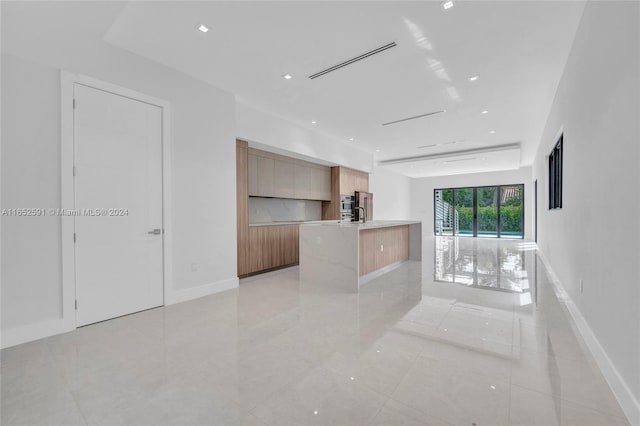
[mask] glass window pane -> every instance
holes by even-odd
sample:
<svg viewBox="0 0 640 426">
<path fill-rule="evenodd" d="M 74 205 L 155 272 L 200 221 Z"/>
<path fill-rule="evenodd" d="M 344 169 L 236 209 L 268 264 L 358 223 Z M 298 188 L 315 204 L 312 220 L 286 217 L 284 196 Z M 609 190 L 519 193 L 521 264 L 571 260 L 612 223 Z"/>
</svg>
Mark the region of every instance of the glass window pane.
<svg viewBox="0 0 640 426">
<path fill-rule="evenodd" d="M 523 185 L 513 185 L 511 186 L 502 186 L 500 197 L 500 230 L 502 238 L 523 238 L 524 226 L 524 221 L 523 196 L 524 190 Z"/>
<path fill-rule="evenodd" d="M 498 219 L 497 215 L 498 205 L 498 194 L 497 187 L 481 187 L 477 189 L 477 218 L 478 222 L 477 226 L 478 232 L 478 236 L 489 237 L 498 237 Z"/>
<path fill-rule="evenodd" d="M 434 218 L 435 222 L 435 235 L 453 235 L 454 218 L 453 199 L 453 190 L 449 189 L 435 190 L 435 214 Z"/>
<path fill-rule="evenodd" d="M 460 188 L 454 190 L 454 225 L 455 235 L 473 236 L 473 188 Z"/>
</svg>

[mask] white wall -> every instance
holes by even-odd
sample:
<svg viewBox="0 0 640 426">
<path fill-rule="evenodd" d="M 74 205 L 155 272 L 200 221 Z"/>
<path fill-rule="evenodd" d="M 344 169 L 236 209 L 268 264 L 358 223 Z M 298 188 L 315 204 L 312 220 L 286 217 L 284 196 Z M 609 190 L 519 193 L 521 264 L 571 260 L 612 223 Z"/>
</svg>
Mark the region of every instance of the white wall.
<svg viewBox="0 0 640 426">
<path fill-rule="evenodd" d="M 610 358 L 610 365 L 601 365 L 607 377 L 633 424 L 640 424 L 640 296 L 639 288 L 640 229 L 637 225 L 640 214 L 639 133 L 638 124 L 640 120 L 639 47 L 640 8 L 638 2 L 588 2 L 580 25 L 544 131 L 533 169 L 533 176 L 539 180 L 540 199 L 545 201 L 539 205 L 539 247 L 597 340 L 603 350 L 602 359 Z M 564 128 L 564 166 L 563 209 L 552 211 L 547 210 L 547 155 L 555 144 L 560 127 Z M 581 278 L 584 282 L 583 292 L 578 288 Z M 616 383 L 616 375 L 623 380 Z"/>
<path fill-rule="evenodd" d="M 374 195 L 374 220 L 407 220 L 411 218 L 411 178 L 394 172 L 379 166 L 375 166 L 373 172 L 369 178 L 369 189 Z"/>
<path fill-rule="evenodd" d="M 239 138 L 247 141 L 260 143 L 283 151 L 278 152 L 299 154 L 310 159 L 320 159 L 332 164 L 344 166 L 371 173 L 373 169 L 373 156 L 370 152 L 359 149 L 325 134 L 304 127 L 283 118 L 259 110 L 239 101 L 236 106 L 237 132 Z"/>
<path fill-rule="evenodd" d="M 525 229 L 525 239 L 533 239 L 533 186 L 530 167 L 524 167 L 517 170 L 443 176 L 413 179 L 411 186 L 411 219 L 423 221 L 423 235 L 434 235 L 434 189 L 462 187 L 484 186 L 505 184 L 525 184 L 525 215 L 524 219 Z"/>
<path fill-rule="evenodd" d="M 234 96 L 175 71 L 108 45 L 100 39 L 106 28 L 85 25 L 80 17 L 84 11 L 99 15 L 107 26 L 122 5 L 103 3 L 2 3 L 2 208 L 60 206 L 60 69 L 83 74 L 169 101 L 171 105 L 172 153 L 172 199 L 173 274 L 167 300 L 177 301 L 237 285 L 236 267 L 235 194 L 235 101 Z M 63 331 L 54 326 L 61 316 L 61 239 L 59 218 L 2 218 L 2 334 L 2 342 L 5 346 Z"/>
</svg>

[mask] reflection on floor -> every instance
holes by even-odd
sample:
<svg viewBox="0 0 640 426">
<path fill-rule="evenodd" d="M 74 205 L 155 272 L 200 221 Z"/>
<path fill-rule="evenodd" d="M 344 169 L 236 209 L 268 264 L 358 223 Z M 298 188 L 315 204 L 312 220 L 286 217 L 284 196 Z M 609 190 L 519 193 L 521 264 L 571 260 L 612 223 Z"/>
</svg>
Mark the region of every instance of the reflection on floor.
<svg viewBox="0 0 640 426">
<path fill-rule="evenodd" d="M 424 239 L 423 262 L 410 262 L 365 286 L 359 294 L 307 294 L 299 291 L 298 269 L 293 268 L 243 280 L 239 289 L 78 329 L 74 332 L 2 350 L 2 424 L 243 425 L 619 425 L 629 424 L 551 287 L 542 263 L 537 261 L 535 247 L 525 242 L 438 237 Z"/>
</svg>

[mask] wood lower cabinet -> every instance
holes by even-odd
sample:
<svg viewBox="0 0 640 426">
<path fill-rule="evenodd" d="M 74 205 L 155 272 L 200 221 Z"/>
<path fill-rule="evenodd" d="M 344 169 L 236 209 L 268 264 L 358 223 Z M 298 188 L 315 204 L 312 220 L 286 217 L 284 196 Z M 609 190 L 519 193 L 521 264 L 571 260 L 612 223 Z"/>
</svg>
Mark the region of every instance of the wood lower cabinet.
<svg viewBox="0 0 640 426">
<path fill-rule="evenodd" d="M 359 275 L 362 276 L 384 267 L 409 258 L 409 225 L 380 228 L 376 228 L 368 230 L 361 230 L 359 237 Z"/>
<path fill-rule="evenodd" d="M 248 269 L 246 273 L 248 274 L 280 267 L 297 264 L 299 259 L 299 225 L 295 224 L 289 225 L 259 226 L 250 226 L 248 236 Z"/>
</svg>

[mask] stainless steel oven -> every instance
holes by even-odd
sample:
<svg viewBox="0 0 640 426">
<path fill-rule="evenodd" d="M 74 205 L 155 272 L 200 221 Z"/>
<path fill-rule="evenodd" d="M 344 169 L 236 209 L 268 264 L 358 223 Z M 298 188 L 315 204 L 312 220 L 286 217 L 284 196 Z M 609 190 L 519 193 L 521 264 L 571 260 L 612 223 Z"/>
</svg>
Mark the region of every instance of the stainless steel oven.
<svg viewBox="0 0 640 426">
<path fill-rule="evenodd" d="M 353 221 L 354 196 L 350 195 L 340 195 L 340 220 L 344 222 L 349 222 Z"/>
</svg>

